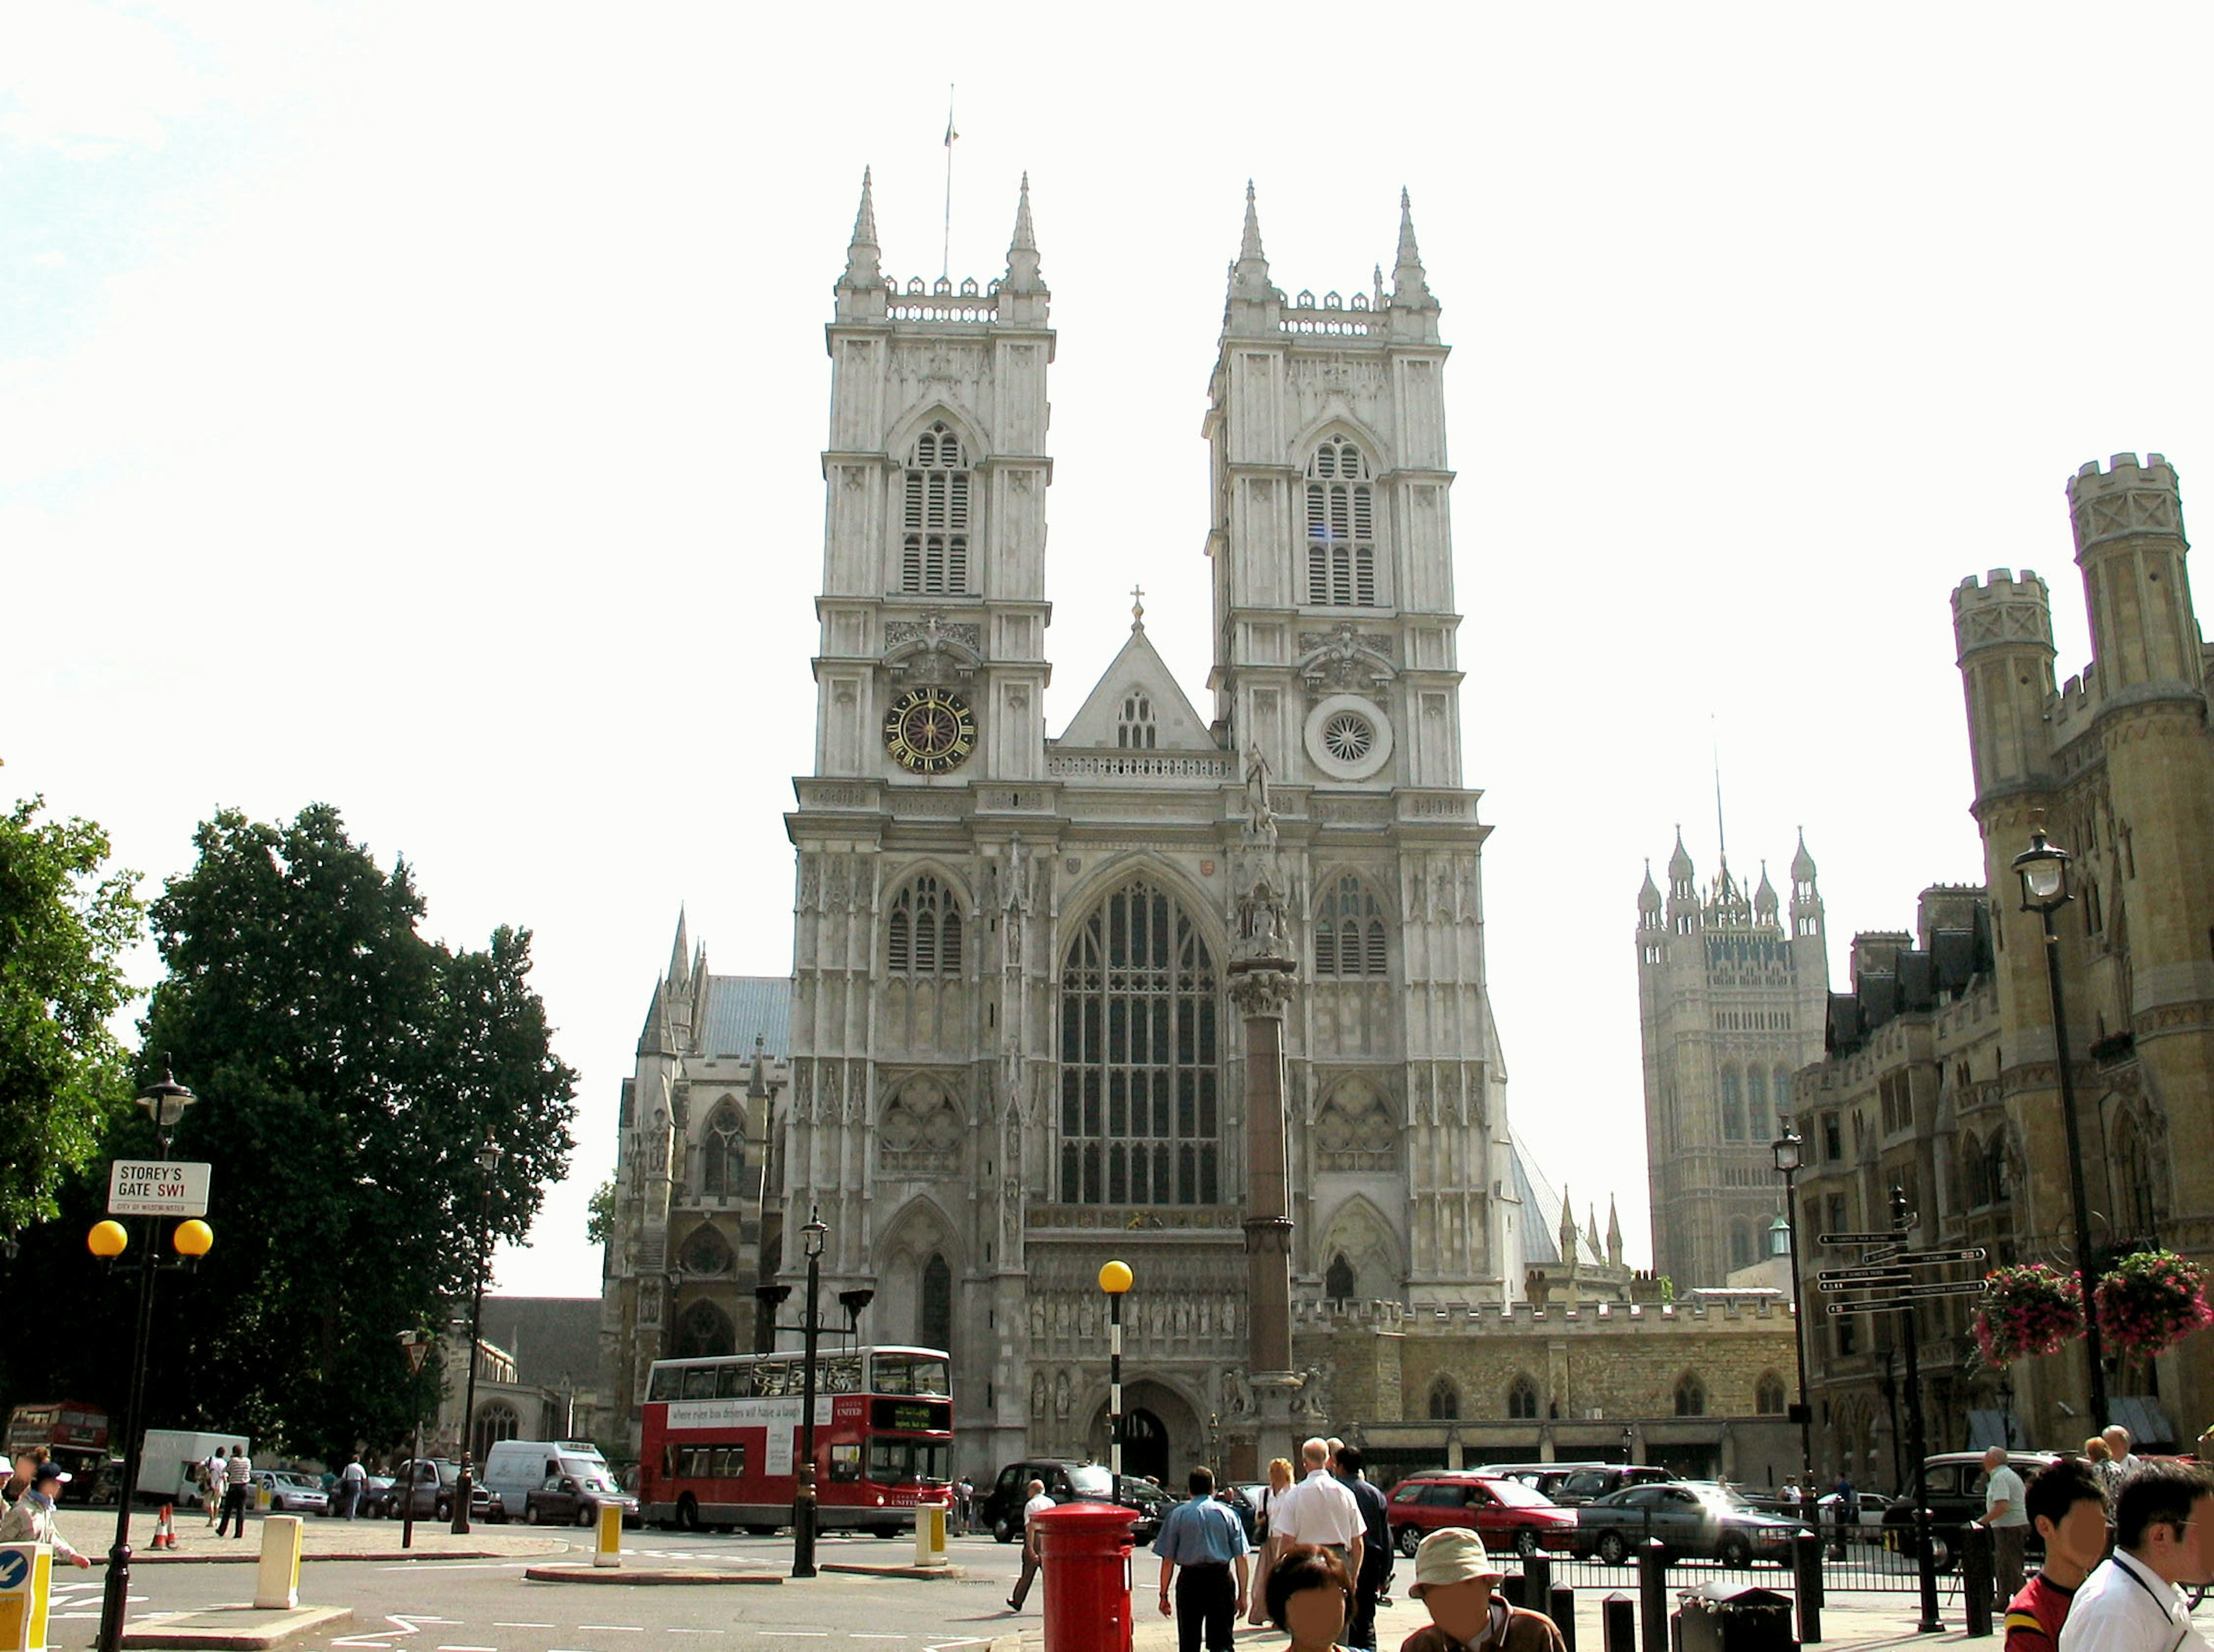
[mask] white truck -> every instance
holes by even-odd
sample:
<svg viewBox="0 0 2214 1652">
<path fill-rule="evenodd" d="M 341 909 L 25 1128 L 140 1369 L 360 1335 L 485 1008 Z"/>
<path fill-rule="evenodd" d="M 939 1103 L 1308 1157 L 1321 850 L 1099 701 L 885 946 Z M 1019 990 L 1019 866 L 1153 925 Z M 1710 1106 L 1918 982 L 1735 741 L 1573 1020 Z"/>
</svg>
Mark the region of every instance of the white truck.
<svg viewBox="0 0 2214 1652">
<path fill-rule="evenodd" d="M 199 1466 L 218 1452 L 227 1459 L 235 1446 L 250 1451 L 250 1442 L 243 1436 L 186 1430 L 149 1429 L 144 1436 L 136 1490 L 137 1501 L 172 1503 L 180 1508 L 199 1505 L 201 1497 L 198 1472 Z"/>
</svg>

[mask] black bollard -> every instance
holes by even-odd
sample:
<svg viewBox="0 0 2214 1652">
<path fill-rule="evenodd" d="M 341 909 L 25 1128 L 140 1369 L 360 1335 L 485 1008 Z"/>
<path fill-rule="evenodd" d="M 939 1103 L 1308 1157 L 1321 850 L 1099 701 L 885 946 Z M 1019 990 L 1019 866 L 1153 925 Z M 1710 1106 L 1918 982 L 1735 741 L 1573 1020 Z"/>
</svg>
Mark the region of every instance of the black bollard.
<svg viewBox="0 0 2214 1652">
<path fill-rule="evenodd" d="M 1967 1637 L 1988 1637 L 1992 1632 L 1993 1594 L 1996 1584 L 1992 1537 L 1990 1529 L 1979 1523 L 1971 1523 L 1962 1530 L 1960 1539 L 1962 1597 Z"/>
<path fill-rule="evenodd" d="M 1526 1583 L 1525 1576 L 1520 1574 L 1508 1574 L 1501 1580 L 1499 1592 L 1511 1606 L 1527 1607 Z"/>
<path fill-rule="evenodd" d="M 1640 1545 L 1637 1552 L 1640 1599 L 1642 1644 L 1644 1652 L 1670 1652 L 1669 1620 L 1667 1589 L 1667 1549 L 1658 1539 L 1649 1539 Z"/>
<path fill-rule="evenodd" d="M 1932 1512 L 1926 1507 L 1917 1507 L 1913 1513 L 1913 1533 L 1918 1574 L 1918 1588 L 1921 1615 L 1915 1632 L 1925 1634 L 1942 1633 L 1943 1627 L 1939 1613 L 1939 1600 L 1936 1561 L 1935 1538 L 1931 1530 Z"/>
<path fill-rule="evenodd" d="M 1526 1582 L 1526 1605 L 1533 1610 L 1544 1611 L 1552 1592 L 1550 1558 L 1541 1554 L 1534 1554 L 1525 1558 L 1523 1568 Z"/>
<path fill-rule="evenodd" d="M 1636 1652 L 1636 1604 L 1628 1594 L 1618 1591 L 1607 1594 L 1601 1603 L 1601 1617 L 1604 1652 Z"/>
<path fill-rule="evenodd" d="M 1810 1531 L 1801 1529 L 1793 1542 L 1795 1582 L 1798 1605 L 1799 1638 L 1802 1645 L 1818 1643 L 1822 1640 L 1820 1617 L 1822 1600 L 1822 1545 L 1820 1539 Z"/>
<path fill-rule="evenodd" d="M 1569 1585 L 1555 1585 L 1550 1589 L 1547 1614 L 1553 1621 L 1562 1637 L 1566 1652 L 1576 1652 L 1576 1635 L 1575 1590 Z"/>
</svg>

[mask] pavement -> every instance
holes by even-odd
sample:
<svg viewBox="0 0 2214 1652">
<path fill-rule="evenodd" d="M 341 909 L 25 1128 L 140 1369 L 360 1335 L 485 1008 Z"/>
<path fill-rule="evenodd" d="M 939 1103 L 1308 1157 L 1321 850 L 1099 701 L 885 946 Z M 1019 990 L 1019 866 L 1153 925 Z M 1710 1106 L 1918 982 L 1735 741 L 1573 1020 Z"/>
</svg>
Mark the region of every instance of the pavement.
<svg viewBox="0 0 2214 1652">
<path fill-rule="evenodd" d="M 565 1552 L 572 1539 L 548 1529 L 476 1521 L 469 1535 L 455 1536 L 444 1522 L 419 1521 L 413 1526 L 412 1548 L 402 1549 L 403 1522 L 377 1519 L 341 1520 L 309 1515 L 302 1517 L 303 1560 L 441 1558 L 451 1560 L 550 1556 Z M 172 1551 L 150 1548 L 158 1517 L 153 1512 L 134 1513 L 131 1524 L 131 1565 L 207 1563 L 249 1563 L 259 1558 L 261 1515 L 250 1515 L 245 1537 L 218 1536 L 198 1509 L 180 1511 L 172 1520 L 178 1546 Z M 113 1509 L 74 1509 L 64 1504 L 57 1515 L 62 1535 L 101 1568 L 114 1538 L 115 1515 Z"/>
<path fill-rule="evenodd" d="M 963 1576 L 935 1581 L 828 1570 L 835 1564 L 900 1570 L 912 1547 L 857 1536 L 824 1536 L 815 1579 L 791 1579 L 791 1539 L 644 1531 L 625 1533 L 623 1581 L 641 1582 L 652 1574 L 777 1581 L 777 1588 L 580 1586 L 591 1557 L 584 1533 L 495 1534 L 500 1540 L 557 1545 L 559 1553 L 466 1558 L 424 1551 L 397 1561 L 378 1551 L 327 1552 L 301 1576 L 301 1606 L 351 1609 L 352 1619 L 293 1630 L 284 1652 L 1037 1652 L 1043 1645 L 1043 1589 L 1016 1615 L 1003 1605 L 1018 1569 L 1018 1551 L 983 1538 L 955 1539 L 950 1550 Z M 140 1646 L 231 1646 L 185 1637 L 208 1626 L 198 1620 L 250 1594 L 248 1580 L 230 1566 L 134 1566 L 129 1607 Z M 1914 1594 L 1832 1592 L 1823 1612 L 1826 1647 L 1860 1650 L 1965 1637 L 1958 1594 L 1948 1588 L 1941 1602 L 1946 1634 L 1917 1637 Z M 59 1652 L 83 1652 L 96 1636 L 102 1572 L 58 1570 L 49 1640 Z M 1157 1562 L 1142 1551 L 1133 1558 L 1135 1652 L 1171 1652 L 1175 1627 L 1156 1610 Z M 1428 1620 L 1420 1605 L 1400 1597 L 1379 1613 L 1379 1648 L 1390 1652 Z M 1579 1652 L 1600 1652 L 1602 1588 L 1579 1588 L 1575 1620 Z M 1240 1628 L 1236 1652 L 1279 1652 L 1285 1637 L 1275 1629 Z M 564 1582 L 534 1580 L 551 1566 Z M 2201 1614 L 2214 1631 L 2214 1601 Z"/>
</svg>

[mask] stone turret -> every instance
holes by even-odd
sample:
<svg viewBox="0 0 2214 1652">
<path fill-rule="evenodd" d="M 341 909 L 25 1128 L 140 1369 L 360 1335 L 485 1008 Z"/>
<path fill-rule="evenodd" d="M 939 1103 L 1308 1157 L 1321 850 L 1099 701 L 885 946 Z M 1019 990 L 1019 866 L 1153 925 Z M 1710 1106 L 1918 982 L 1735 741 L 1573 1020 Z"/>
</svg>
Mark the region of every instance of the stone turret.
<svg viewBox="0 0 2214 1652">
<path fill-rule="evenodd" d="M 2132 453 L 2114 455 L 2107 472 L 2089 462 L 2067 484 L 2077 563 L 2084 581 L 2101 697 L 2108 704 L 2197 696 L 2202 688 L 2201 637 L 2192 607 L 2185 561 L 2186 548 L 2176 473 L 2162 454 L 2150 454 L 2142 466 Z"/>
<path fill-rule="evenodd" d="M 2028 568 L 2017 576 L 1999 568 L 1980 585 L 1972 576 L 1963 580 L 1952 596 L 1957 661 L 1963 678 L 1978 802 L 2024 792 L 2043 793 L 2051 783 L 2051 741 L 2046 716 L 2055 686 L 2049 596 L 2045 582 Z"/>
</svg>

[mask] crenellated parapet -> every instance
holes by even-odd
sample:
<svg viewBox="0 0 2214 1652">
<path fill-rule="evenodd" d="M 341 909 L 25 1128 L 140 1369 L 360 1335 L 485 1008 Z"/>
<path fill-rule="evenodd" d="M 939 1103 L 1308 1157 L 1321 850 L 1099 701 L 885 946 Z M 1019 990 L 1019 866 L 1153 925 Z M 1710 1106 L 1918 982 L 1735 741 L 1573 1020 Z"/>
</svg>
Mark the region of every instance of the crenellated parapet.
<svg viewBox="0 0 2214 1652">
<path fill-rule="evenodd" d="M 1777 1292 L 1764 1290 L 1701 1290 L 1681 1301 L 1664 1303 L 1586 1303 L 1575 1307 L 1539 1306 L 1525 1300 L 1503 1306 L 1495 1302 L 1453 1302 L 1440 1306 L 1407 1305 L 1394 1301 L 1311 1299 L 1294 1303 L 1294 1329 L 1300 1332 L 1364 1330 L 1414 1335 L 1526 1337 L 1534 1332 L 1556 1336 L 1621 1334 L 1626 1332 L 1664 1335 L 1687 1329 L 1714 1330 L 1740 1320 L 1767 1321 L 1791 1316 L 1791 1303 Z"/>
<path fill-rule="evenodd" d="M 2018 574 L 2003 568 L 1991 570 L 1981 583 L 1972 575 L 1964 578 L 1951 594 L 1957 660 L 1965 667 L 1972 655 L 1993 648 L 2021 647 L 2041 650 L 2049 657 L 2053 652 L 2049 591 L 2043 579 L 2026 567 Z"/>
<path fill-rule="evenodd" d="M 2107 541 L 2148 533 L 2182 538 L 2183 531 L 2179 487 L 2174 469 L 2161 453 L 2148 454 L 2141 465 L 2134 453 L 2114 454 L 2103 472 L 2095 461 L 2087 461 L 2066 484 L 2078 561 Z"/>
</svg>

